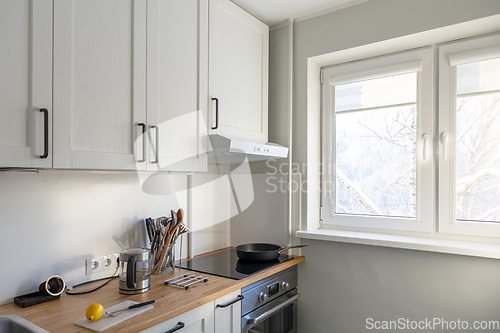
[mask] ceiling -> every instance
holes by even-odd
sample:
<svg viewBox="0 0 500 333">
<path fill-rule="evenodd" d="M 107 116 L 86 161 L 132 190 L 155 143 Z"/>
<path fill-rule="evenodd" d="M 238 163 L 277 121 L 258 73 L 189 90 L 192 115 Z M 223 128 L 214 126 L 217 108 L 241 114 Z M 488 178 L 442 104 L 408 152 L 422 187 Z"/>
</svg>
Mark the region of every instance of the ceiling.
<svg viewBox="0 0 500 333">
<path fill-rule="evenodd" d="M 242 8 L 268 25 L 272 26 L 287 20 L 290 18 L 298 19 L 302 19 L 318 15 L 368 1 L 369 0 L 230 0 Z"/>
</svg>

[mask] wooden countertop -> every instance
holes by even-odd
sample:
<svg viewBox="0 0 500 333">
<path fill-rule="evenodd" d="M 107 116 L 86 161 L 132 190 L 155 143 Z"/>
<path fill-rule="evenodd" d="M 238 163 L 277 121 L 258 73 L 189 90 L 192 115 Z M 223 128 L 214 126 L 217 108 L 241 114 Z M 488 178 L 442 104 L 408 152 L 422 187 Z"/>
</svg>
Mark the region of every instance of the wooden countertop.
<svg viewBox="0 0 500 333">
<path fill-rule="evenodd" d="M 190 272 L 183 269 L 167 275 L 152 275 L 152 287 L 150 291 L 139 295 L 123 295 L 118 292 L 118 278 L 97 291 L 89 294 L 72 296 L 63 294 L 59 300 L 55 300 L 25 308 L 21 308 L 13 303 L 0 306 L 0 315 L 17 315 L 26 319 L 51 333 L 71 333 L 94 332 L 94 331 L 74 325 L 73 322 L 85 316 L 85 309 L 92 303 L 99 303 L 107 308 L 127 300 L 141 302 L 155 300 L 154 308 L 137 315 L 104 331 L 111 332 L 135 333 L 160 323 L 255 282 L 304 261 L 306 257 L 300 256 L 294 256 L 294 258 L 243 279 L 237 280 L 205 274 L 209 276 L 209 281 L 203 284 L 199 283 L 196 288 L 185 290 L 172 286 L 165 286 L 163 281 L 172 277 Z M 90 284 L 75 291 L 89 290 L 105 281 L 99 281 L 94 284 Z"/>
</svg>

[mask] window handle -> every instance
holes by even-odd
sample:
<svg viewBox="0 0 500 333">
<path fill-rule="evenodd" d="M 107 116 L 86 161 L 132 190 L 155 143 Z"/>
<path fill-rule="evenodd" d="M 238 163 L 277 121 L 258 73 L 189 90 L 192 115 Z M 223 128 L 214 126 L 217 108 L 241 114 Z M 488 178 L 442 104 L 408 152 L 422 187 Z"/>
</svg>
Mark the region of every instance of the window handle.
<svg viewBox="0 0 500 333">
<path fill-rule="evenodd" d="M 448 159 L 449 149 L 449 134 L 445 132 L 441 134 L 441 142 L 443 154 L 443 159 L 446 160 Z"/>
<path fill-rule="evenodd" d="M 423 160 L 426 160 L 427 154 L 427 148 L 429 140 L 429 135 L 425 134 L 422 136 L 423 144 Z"/>
</svg>

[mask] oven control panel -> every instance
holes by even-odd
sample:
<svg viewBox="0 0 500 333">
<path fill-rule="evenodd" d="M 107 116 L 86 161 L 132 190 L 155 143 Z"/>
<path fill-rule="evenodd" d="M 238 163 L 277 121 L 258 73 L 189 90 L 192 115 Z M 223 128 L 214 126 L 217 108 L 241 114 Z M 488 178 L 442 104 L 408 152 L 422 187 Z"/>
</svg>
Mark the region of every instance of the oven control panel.
<svg viewBox="0 0 500 333">
<path fill-rule="evenodd" d="M 281 283 L 277 282 L 273 284 L 268 286 L 267 288 L 268 290 L 268 296 L 271 297 L 279 293 L 279 288 L 280 284 Z"/>
<path fill-rule="evenodd" d="M 245 314 L 253 309 L 273 300 L 278 297 L 297 287 L 297 271 L 295 267 L 289 269 L 257 282 L 242 289 L 242 293 L 244 297 L 242 304 L 242 314 Z"/>
</svg>

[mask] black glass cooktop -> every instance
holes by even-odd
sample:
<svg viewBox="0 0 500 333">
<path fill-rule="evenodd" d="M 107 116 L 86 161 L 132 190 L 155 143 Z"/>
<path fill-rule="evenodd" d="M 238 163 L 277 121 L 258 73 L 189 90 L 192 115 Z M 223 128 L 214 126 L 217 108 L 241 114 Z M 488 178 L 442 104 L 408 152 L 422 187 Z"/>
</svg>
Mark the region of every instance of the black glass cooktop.
<svg viewBox="0 0 500 333">
<path fill-rule="evenodd" d="M 182 262 L 182 268 L 199 272 L 235 279 L 241 279 L 265 269 L 294 258 L 292 256 L 284 255 L 280 255 L 279 258 L 273 261 L 263 262 L 246 261 L 239 259 L 235 249 L 228 249 L 223 251 L 201 257 L 195 258 L 188 261 Z"/>
</svg>

